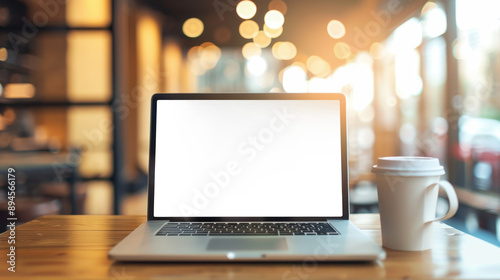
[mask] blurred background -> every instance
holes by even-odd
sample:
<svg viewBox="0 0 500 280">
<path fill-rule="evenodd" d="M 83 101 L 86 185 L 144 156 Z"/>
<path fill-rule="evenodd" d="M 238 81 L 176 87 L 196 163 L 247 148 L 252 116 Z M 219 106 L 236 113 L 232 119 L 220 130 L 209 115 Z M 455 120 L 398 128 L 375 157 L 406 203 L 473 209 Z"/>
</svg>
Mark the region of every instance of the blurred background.
<svg viewBox="0 0 500 280">
<path fill-rule="evenodd" d="M 47 214 L 145 214 L 149 131 L 149 99 L 155 92 L 260 92 L 343 92 L 349 97 L 349 148 L 351 211 L 356 213 L 377 212 L 377 198 L 371 168 L 377 157 L 395 155 L 436 156 L 447 169 L 447 177 L 455 186 L 461 203 L 458 214 L 449 223 L 499 246 L 500 238 L 500 1 L 492 0 L 311 0 L 252 0 L 169 1 L 155 0 L 11 0 L 0 3 L 0 184 L 7 191 L 8 167 L 16 169 L 16 215 L 21 222 Z M 5 190 L 0 197 L 2 223 L 6 221 L 8 198 Z M 438 212 L 447 211 L 445 199 L 439 203 Z"/>
</svg>

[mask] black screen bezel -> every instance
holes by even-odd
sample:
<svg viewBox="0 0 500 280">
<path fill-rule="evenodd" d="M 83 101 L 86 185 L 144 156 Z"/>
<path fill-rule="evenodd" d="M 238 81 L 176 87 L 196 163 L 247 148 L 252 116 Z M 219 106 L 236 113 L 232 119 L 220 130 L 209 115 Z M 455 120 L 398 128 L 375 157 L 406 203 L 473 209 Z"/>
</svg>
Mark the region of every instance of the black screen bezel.
<svg viewBox="0 0 500 280">
<path fill-rule="evenodd" d="M 349 220 L 349 190 L 347 150 L 347 131 L 346 96 L 341 93 L 319 93 L 295 94 L 273 93 L 246 93 L 238 94 L 234 93 L 198 94 L 187 94 L 157 93 L 152 96 L 151 101 L 150 143 L 149 162 L 148 191 L 148 209 L 147 216 L 148 220 L 192 221 L 294 221 L 315 221 L 329 219 L 336 219 Z M 341 149 L 342 179 L 342 193 L 343 199 L 342 216 L 334 217 L 321 216 L 317 217 L 154 217 L 154 191 L 156 140 L 156 125 L 157 105 L 159 100 L 338 100 L 340 104 Z"/>
</svg>

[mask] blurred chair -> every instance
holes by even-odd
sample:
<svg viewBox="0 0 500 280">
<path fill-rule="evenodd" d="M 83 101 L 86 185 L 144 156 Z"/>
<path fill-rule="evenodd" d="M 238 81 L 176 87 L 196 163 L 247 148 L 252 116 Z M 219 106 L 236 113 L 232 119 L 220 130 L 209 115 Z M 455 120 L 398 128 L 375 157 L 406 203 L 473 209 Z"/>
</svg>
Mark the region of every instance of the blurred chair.
<svg viewBox="0 0 500 280">
<path fill-rule="evenodd" d="M 5 152 L 0 158 L 0 187 L 7 191 L 7 170 L 12 167 L 15 171 L 11 174 L 15 175 L 15 186 L 16 200 L 22 197 L 31 198 L 43 197 L 43 190 L 40 186 L 54 185 L 45 189 L 52 189 L 51 194 L 48 199 L 60 198 L 63 202 L 69 200 L 70 214 L 81 214 L 77 208 L 77 200 L 78 196 L 76 186 L 78 175 L 79 154 L 76 152 L 54 154 L 50 152 Z M 67 190 L 61 191 L 63 185 Z M 78 197 L 85 199 L 83 194 Z M 16 205 L 21 202 L 16 202 Z"/>
</svg>

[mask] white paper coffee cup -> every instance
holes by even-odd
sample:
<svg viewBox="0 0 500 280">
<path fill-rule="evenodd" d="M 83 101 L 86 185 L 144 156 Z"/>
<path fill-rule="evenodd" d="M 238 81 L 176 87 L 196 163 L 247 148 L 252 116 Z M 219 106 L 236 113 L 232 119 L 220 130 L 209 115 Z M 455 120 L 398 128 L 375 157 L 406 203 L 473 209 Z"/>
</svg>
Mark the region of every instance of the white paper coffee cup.
<svg viewBox="0 0 500 280">
<path fill-rule="evenodd" d="M 373 166 L 372 170 L 377 176 L 377 186 L 382 232 L 382 238 L 384 247 L 397 250 L 416 251 L 431 249 L 432 239 L 433 221 L 443 220 L 451 217 L 455 214 L 458 207 L 458 202 L 455 191 L 450 183 L 446 181 L 440 181 L 440 176 L 445 174 L 444 169 L 436 158 L 422 157 L 384 157 L 378 159 L 377 165 Z M 447 194 L 450 206 L 448 213 L 443 217 L 436 219 L 435 214 L 439 187 L 443 188 Z"/>
</svg>

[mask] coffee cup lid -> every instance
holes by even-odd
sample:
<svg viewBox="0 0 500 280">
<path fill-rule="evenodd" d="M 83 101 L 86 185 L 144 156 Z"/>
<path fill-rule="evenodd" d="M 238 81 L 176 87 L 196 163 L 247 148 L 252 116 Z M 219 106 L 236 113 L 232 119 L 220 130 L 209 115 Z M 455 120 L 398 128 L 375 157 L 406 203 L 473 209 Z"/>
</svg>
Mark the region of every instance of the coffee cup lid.
<svg viewBox="0 0 500 280">
<path fill-rule="evenodd" d="M 407 176 L 436 176 L 445 174 L 444 168 L 440 164 L 438 158 L 426 157 L 415 157 L 397 156 L 392 157 L 382 157 L 378 159 L 377 164 L 372 167 L 372 172 L 376 174 L 392 175 Z"/>
</svg>

